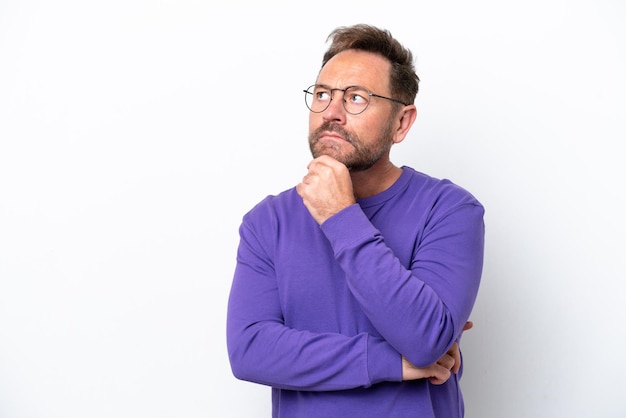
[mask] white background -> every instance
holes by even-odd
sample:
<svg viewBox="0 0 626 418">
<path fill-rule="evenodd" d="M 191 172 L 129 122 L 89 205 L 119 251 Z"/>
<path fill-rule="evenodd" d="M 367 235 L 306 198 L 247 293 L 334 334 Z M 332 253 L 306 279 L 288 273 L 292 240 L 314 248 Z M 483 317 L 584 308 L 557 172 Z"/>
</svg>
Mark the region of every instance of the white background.
<svg viewBox="0 0 626 418">
<path fill-rule="evenodd" d="M 0 418 L 269 417 L 270 390 L 232 377 L 225 348 L 225 315 L 241 216 L 261 198 L 297 184 L 308 161 L 307 116 L 302 90 L 315 81 L 328 33 L 337 26 L 365 22 L 386 28 L 414 52 L 422 86 L 417 101 L 420 116 L 407 139 L 393 149 L 393 160 L 438 177 L 447 177 L 474 193 L 486 205 L 487 241 L 483 282 L 472 318 L 476 326 L 464 337 L 465 373 L 463 382 L 468 418 L 626 417 L 625 384 L 625 207 L 626 5 L 618 0 L 434 1 L 215 2 L 184 0 L 33 1 L 0 0 Z"/>
</svg>

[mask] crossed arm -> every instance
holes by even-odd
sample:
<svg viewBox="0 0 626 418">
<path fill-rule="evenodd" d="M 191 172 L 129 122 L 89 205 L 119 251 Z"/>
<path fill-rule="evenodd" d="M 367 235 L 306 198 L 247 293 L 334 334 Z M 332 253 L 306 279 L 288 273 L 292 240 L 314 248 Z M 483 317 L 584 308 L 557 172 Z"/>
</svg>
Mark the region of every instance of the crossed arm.
<svg viewBox="0 0 626 418">
<path fill-rule="evenodd" d="M 379 337 L 363 332 L 352 336 L 336 333 L 306 331 L 308 326 L 300 328 L 285 325 L 272 259 L 266 252 L 272 248 L 276 234 L 276 214 L 271 203 L 259 207 L 243 225 L 236 272 L 229 304 L 228 325 L 229 354 L 234 374 L 238 378 L 289 390 L 325 391 L 365 387 L 384 381 L 428 379 L 432 384 L 442 384 L 460 369 L 461 355 L 455 340 L 461 330 L 454 330 L 454 323 L 463 324 L 468 315 L 458 311 L 450 312 L 448 306 L 459 307 L 458 303 L 446 304 L 439 294 L 447 289 L 434 289 L 411 277 L 411 273 L 394 260 L 390 266 L 393 255 L 383 248 L 385 260 L 370 257 L 372 251 L 344 250 L 351 245 L 367 244 L 370 249 L 377 245 L 375 241 L 354 240 L 340 230 L 341 226 L 367 234 L 366 240 L 376 231 L 366 225 L 367 220 L 359 216 L 355 206 L 327 226 L 335 230 L 329 242 L 338 249 L 336 256 L 347 275 L 346 282 L 365 314 L 380 333 Z M 301 184 L 296 188 L 311 215 L 320 225 L 336 213 L 333 208 L 314 208 Z M 469 294 L 454 282 L 454 294 Z M 415 344 L 407 335 L 419 336 L 421 344 Z M 333 199 L 324 197 L 319 203 L 327 206 Z M 433 329 L 434 323 L 441 323 L 441 330 Z M 448 290 L 452 288 L 452 282 L 443 282 Z M 435 248 L 456 248 L 449 245 L 439 245 Z M 365 276 L 378 278 L 374 280 L 363 280 Z M 394 280 L 400 272 L 403 280 Z M 354 214 L 361 220 L 354 224 Z M 462 330 L 472 328 L 468 322 Z M 380 270 L 374 273 L 369 267 Z M 314 196 L 319 193 L 309 189 Z M 352 226 L 344 224 L 349 219 Z"/>
<path fill-rule="evenodd" d="M 307 174 L 297 188 L 298 193 L 303 199 L 304 203 L 311 215 L 320 225 L 338 212 L 355 203 L 354 192 L 351 179 L 345 166 L 328 156 L 323 156 L 312 161 L 309 165 Z M 458 345 L 455 341 L 448 351 L 436 362 L 429 366 L 420 368 L 413 365 L 406 357 L 402 356 L 402 380 L 412 380 L 426 378 L 433 384 L 441 384 L 446 382 L 452 373 L 459 373 L 461 362 L 460 350 Z M 463 331 L 471 329 L 473 325 L 469 320 L 463 327 Z"/>
</svg>

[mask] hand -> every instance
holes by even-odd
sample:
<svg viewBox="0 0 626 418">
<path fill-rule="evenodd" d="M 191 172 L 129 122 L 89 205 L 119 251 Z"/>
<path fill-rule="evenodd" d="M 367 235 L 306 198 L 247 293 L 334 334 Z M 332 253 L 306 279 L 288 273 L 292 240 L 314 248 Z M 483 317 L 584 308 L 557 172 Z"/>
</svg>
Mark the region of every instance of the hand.
<svg viewBox="0 0 626 418">
<path fill-rule="evenodd" d="M 402 380 L 414 380 L 426 378 L 433 384 L 439 385 L 445 383 L 450 377 L 452 372 L 455 374 L 459 372 L 461 365 L 461 356 L 460 349 L 456 341 L 450 348 L 436 363 L 424 368 L 419 368 L 410 363 L 405 357 L 402 357 Z M 463 331 L 473 328 L 473 322 L 467 321 L 463 328 Z"/>
<path fill-rule="evenodd" d="M 463 331 L 465 331 L 473 328 L 473 322 L 471 321 L 467 321 L 462 330 Z"/>
<path fill-rule="evenodd" d="M 450 378 L 451 374 L 450 370 L 454 365 L 454 359 L 447 352 L 438 362 L 424 368 L 420 368 L 413 365 L 404 357 L 402 357 L 402 381 L 423 379 L 427 379 L 434 384 L 443 384 Z"/>
<path fill-rule="evenodd" d="M 356 202 L 354 195 L 350 174 L 346 166 L 328 155 L 323 155 L 310 162 L 308 166 L 308 172 L 301 183 L 296 186 L 296 190 L 303 200 L 304 204 L 318 224 L 322 224 L 326 220 L 340 211 Z"/>
</svg>

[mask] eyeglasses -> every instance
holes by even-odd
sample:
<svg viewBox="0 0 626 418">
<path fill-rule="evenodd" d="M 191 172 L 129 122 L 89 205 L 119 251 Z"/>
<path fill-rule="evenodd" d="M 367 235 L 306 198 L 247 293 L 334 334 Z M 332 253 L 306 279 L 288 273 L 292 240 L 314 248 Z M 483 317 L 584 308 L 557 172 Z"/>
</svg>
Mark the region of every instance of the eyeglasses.
<svg viewBox="0 0 626 418">
<path fill-rule="evenodd" d="M 344 89 L 336 88 L 331 88 L 324 85 L 314 84 L 304 91 L 306 104 L 310 111 L 316 113 L 320 113 L 324 111 L 329 107 L 332 100 L 334 91 L 341 91 L 343 94 L 342 100 L 345 110 L 352 115 L 356 115 L 365 111 L 369 105 L 371 97 L 377 97 L 399 103 L 405 106 L 409 105 L 396 99 L 383 96 L 370 92 L 367 88 L 360 86 L 349 86 Z"/>
</svg>

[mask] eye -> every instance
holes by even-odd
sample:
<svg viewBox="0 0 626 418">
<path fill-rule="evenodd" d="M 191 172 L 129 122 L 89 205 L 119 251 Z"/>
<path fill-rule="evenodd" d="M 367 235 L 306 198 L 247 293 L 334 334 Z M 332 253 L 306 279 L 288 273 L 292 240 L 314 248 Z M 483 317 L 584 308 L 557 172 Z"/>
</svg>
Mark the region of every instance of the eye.
<svg viewBox="0 0 626 418">
<path fill-rule="evenodd" d="M 345 100 L 350 103 L 356 105 L 364 105 L 368 103 L 368 99 L 369 95 L 365 91 L 361 90 L 355 90 L 349 89 L 351 90 L 346 91 L 346 95 Z"/>
<path fill-rule="evenodd" d="M 323 88 L 318 87 L 314 90 L 313 95 L 315 100 L 318 101 L 326 101 L 330 100 L 330 90 Z"/>
</svg>

